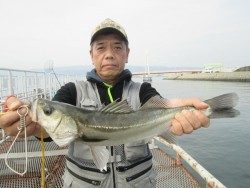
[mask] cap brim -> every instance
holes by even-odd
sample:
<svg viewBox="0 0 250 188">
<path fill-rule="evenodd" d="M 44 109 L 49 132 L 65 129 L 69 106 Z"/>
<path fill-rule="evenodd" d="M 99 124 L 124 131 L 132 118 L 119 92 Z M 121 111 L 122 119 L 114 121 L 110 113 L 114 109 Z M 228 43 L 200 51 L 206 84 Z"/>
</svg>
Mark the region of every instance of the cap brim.
<svg viewBox="0 0 250 188">
<path fill-rule="evenodd" d="M 97 37 L 98 35 L 102 35 L 115 34 L 119 35 L 123 41 L 128 42 L 127 38 L 125 37 L 123 33 L 116 29 L 111 27 L 106 27 L 108 28 L 104 28 L 99 30 L 95 33 L 93 35 L 91 38 L 90 44 L 92 44 Z"/>
</svg>

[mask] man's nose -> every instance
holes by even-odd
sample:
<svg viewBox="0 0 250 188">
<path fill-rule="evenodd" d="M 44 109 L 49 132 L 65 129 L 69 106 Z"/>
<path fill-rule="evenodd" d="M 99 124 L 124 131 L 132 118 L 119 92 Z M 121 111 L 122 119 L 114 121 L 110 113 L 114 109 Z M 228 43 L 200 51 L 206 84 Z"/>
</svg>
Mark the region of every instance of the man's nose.
<svg viewBox="0 0 250 188">
<path fill-rule="evenodd" d="M 105 58 L 110 59 L 114 58 L 114 52 L 112 48 L 110 47 L 108 47 L 106 51 Z"/>
</svg>

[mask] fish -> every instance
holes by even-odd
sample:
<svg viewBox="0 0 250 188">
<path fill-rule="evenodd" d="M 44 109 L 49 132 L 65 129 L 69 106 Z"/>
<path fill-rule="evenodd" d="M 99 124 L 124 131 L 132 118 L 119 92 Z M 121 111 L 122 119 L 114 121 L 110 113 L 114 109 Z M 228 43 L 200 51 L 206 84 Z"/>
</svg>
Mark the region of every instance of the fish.
<svg viewBox="0 0 250 188">
<path fill-rule="evenodd" d="M 82 141 L 90 146 L 94 162 L 101 171 L 106 169 L 109 158 L 109 153 L 105 146 L 113 146 L 152 138 L 158 135 L 165 135 L 166 139 L 171 142 L 175 142 L 176 138 L 177 137 L 170 132 L 171 121 L 177 112 L 180 112 L 185 109 L 194 110 L 194 107 L 190 106 L 182 106 L 171 108 L 169 100 L 163 98 L 159 96 L 155 96 L 151 98 L 137 110 L 133 110 L 129 105 L 128 100 L 115 101 L 97 110 L 90 110 L 78 107 L 65 103 L 38 98 L 31 105 L 32 120 L 39 123 L 46 131 L 58 146 L 62 147 L 67 145 L 76 139 L 81 139 Z M 228 93 L 203 101 L 209 105 L 209 107 L 203 111 L 207 116 L 213 118 L 234 117 L 238 115 L 240 112 L 234 109 L 237 104 L 239 98 L 236 93 Z"/>
</svg>

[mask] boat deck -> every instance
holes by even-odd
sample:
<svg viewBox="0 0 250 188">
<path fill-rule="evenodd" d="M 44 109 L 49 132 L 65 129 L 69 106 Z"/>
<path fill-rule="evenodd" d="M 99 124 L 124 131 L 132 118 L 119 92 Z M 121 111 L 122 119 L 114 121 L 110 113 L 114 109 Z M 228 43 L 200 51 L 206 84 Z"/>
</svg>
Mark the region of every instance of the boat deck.
<svg viewBox="0 0 250 188">
<path fill-rule="evenodd" d="M 39 141 L 35 138 L 28 138 L 28 147 L 29 151 L 28 156 L 28 169 L 27 173 L 23 176 L 17 175 L 14 173 L 6 166 L 5 161 L 6 153 L 8 149 L 12 142 L 12 140 L 7 140 L 0 145 L 0 163 L 1 167 L 0 172 L 0 187 L 25 188 L 36 188 L 41 187 L 41 146 Z M 200 187 L 199 183 L 195 179 L 186 169 L 183 165 L 177 165 L 176 160 L 165 153 L 165 152 L 158 148 L 152 148 L 153 157 L 154 169 L 157 173 L 156 181 L 157 183 L 157 187 L 188 187 Z M 60 148 L 53 142 L 46 142 L 45 145 L 46 155 L 45 159 L 46 177 L 46 187 L 54 187 L 59 188 L 63 186 L 62 177 L 64 170 L 66 148 Z M 22 149 L 24 143 L 23 139 L 19 139 L 14 145 L 9 157 L 8 161 L 10 166 L 19 171 L 23 171 L 25 160 L 25 155 Z"/>
</svg>

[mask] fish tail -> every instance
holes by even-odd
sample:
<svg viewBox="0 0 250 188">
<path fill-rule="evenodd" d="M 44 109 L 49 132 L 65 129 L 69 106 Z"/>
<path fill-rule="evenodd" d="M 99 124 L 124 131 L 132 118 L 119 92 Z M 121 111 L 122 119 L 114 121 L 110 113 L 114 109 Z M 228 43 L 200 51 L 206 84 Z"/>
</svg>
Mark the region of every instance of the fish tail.
<svg viewBox="0 0 250 188">
<path fill-rule="evenodd" d="M 236 106 L 238 102 L 239 98 L 237 94 L 235 93 L 226 93 L 228 94 L 219 95 L 219 96 L 203 101 L 208 104 L 209 104 L 210 108 L 213 110 L 230 109 Z"/>
<path fill-rule="evenodd" d="M 234 108 L 237 104 L 239 99 L 238 95 L 235 93 L 228 93 L 203 101 L 206 103 L 210 106 L 211 114 L 208 116 L 212 119 L 219 118 L 227 118 L 234 117 L 240 114 L 240 112 Z"/>
</svg>

